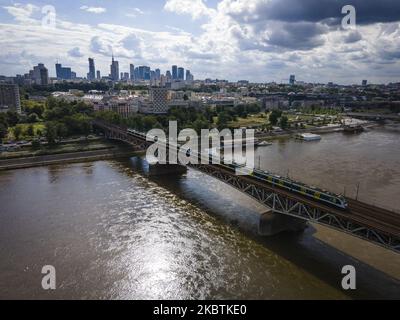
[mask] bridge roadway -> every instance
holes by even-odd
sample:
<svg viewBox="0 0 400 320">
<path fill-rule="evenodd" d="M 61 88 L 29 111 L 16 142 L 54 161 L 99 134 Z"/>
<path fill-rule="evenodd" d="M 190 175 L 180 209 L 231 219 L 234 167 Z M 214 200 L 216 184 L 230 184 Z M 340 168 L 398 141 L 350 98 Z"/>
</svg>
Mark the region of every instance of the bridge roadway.
<svg viewBox="0 0 400 320">
<path fill-rule="evenodd" d="M 330 227 L 374 243 L 400 253 L 400 214 L 351 199 L 347 199 L 349 205 L 348 210 L 343 210 L 329 206 L 307 197 L 264 182 L 252 176 L 237 176 L 233 169 L 222 165 L 200 164 L 196 165 L 190 164 L 189 167 L 200 171 L 216 178 L 228 184 L 253 198 L 269 208 L 274 212 L 298 218 Z M 93 121 L 95 126 L 105 131 L 106 137 L 127 142 L 140 149 L 144 150 L 153 142 L 140 141 L 135 137 L 130 136 L 125 128 L 114 126 L 98 121 Z"/>
</svg>

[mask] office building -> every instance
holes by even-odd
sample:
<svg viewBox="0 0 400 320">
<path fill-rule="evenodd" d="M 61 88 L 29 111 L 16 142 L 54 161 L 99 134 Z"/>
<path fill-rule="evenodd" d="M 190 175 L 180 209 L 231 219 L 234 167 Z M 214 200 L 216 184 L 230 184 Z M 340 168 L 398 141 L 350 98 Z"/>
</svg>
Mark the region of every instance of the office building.
<svg viewBox="0 0 400 320">
<path fill-rule="evenodd" d="M 155 74 L 156 80 L 160 80 L 161 76 L 161 72 L 160 69 L 156 69 L 155 72 Z"/>
<path fill-rule="evenodd" d="M 152 103 L 152 113 L 159 114 L 163 114 L 167 113 L 169 108 L 168 105 L 170 99 L 170 95 L 169 91 L 165 88 L 157 87 L 152 87 L 150 90 L 150 99 Z"/>
<path fill-rule="evenodd" d="M 113 82 L 114 81 L 118 81 L 119 79 L 119 62 L 114 60 L 114 56 L 112 56 L 112 63 L 110 67 L 110 72 L 111 70 L 110 77 Z"/>
<path fill-rule="evenodd" d="M 167 71 L 166 74 L 166 83 L 170 83 L 172 79 L 172 76 L 170 71 Z"/>
<path fill-rule="evenodd" d="M 173 65 L 172 68 L 172 80 L 177 80 L 178 78 L 178 67 L 175 65 Z"/>
<path fill-rule="evenodd" d="M 55 66 L 56 70 L 56 77 L 61 80 L 71 80 L 72 78 L 72 72 L 71 68 L 64 67 L 63 68 L 61 64 L 57 63 Z"/>
<path fill-rule="evenodd" d="M 20 99 L 19 86 L 14 84 L 10 84 L 0 83 L 0 112 L 14 111 L 20 114 L 21 112 L 21 106 Z"/>
<path fill-rule="evenodd" d="M 91 81 L 95 80 L 96 74 L 94 60 L 93 58 L 90 58 L 88 59 L 89 63 L 89 73 L 87 74 L 87 78 L 90 82 Z"/>
<path fill-rule="evenodd" d="M 367 80 L 362 80 L 362 86 L 367 86 L 368 82 Z"/>
<path fill-rule="evenodd" d="M 97 80 L 101 80 L 101 74 L 100 70 L 97 70 L 96 76 Z"/>
<path fill-rule="evenodd" d="M 186 70 L 186 81 L 189 82 L 189 83 L 194 81 L 194 77 L 191 73 L 190 70 Z"/>
<path fill-rule="evenodd" d="M 178 80 L 179 80 L 183 81 L 184 79 L 184 77 L 185 69 L 181 67 L 179 67 L 178 70 Z"/>
<path fill-rule="evenodd" d="M 290 85 L 294 85 L 296 81 L 295 75 L 290 75 L 289 83 Z"/>
<path fill-rule="evenodd" d="M 135 68 L 133 64 L 130 64 L 130 80 L 133 81 L 135 80 Z"/>
<path fill-rule="evenodd" d="M 31 79 L 34 84 L 41 85 L 48 85 L 49 83 L 49 77 L 48 70 L 44 65 L 43 63 L 39 63 L 38 65 L 33 68 L 33 70 L 30 70 L 28 75 L 29 79 Z"/>
</svg>

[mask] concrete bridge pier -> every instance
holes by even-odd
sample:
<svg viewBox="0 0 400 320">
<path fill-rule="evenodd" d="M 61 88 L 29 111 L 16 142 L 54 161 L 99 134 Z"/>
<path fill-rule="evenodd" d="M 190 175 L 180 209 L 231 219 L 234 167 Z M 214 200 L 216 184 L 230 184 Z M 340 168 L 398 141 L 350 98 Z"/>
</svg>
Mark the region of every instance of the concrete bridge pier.
<svg viewBox="0 0 400 320">
<path fill-rule="evenodd" d="M 272 236 L 280 233 L 285 231 L 298 232 L 302 231 L 307 228 L 308 224 L 307 221 L 297 218 L 276 213 L 269 211 L 262 214 L 260 218 L 259 224 L 259 228 L 258 233 L 262 236 Z"/>
<path fill-rule="evenodd" d="M 187 167 L 185 166 L 180 165 L 176 164 L 149 164 L 149 168 L 148 173 L 149 176 L 170 175 L 176 175 L 185 174 L 187 171 Z"/>
</svg>

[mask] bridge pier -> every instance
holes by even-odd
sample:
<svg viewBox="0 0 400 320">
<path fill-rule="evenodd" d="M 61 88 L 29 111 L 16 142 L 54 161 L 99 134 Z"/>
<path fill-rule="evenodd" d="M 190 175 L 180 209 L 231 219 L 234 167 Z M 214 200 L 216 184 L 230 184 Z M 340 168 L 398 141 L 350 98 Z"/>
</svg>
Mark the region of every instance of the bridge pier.
<svg viewBox="0 0 400 320">
<path fill-rule="evenodd" d="M 159 164 L 149 164 L 149 168 L 148 173 L 149 176 L 170 175 L 176 175 L 185 174 L 187 171 L 187 167 L 185 166 L 180 165 L 176 164 L 163 164 L 165 165 Z"/>
<path fill-rule="evenodd" d="M 304 220 L 289 216 L 272 212 L 273 211 L 269 211 L 262 214 L 260 218 L 259 224 L 259 228 L 258 233 L 262 236 L 272 236 L 280 233 L 286 231 L 297 232 L 302 231 L 307 228 L 308 223 Z"/>
</svg>

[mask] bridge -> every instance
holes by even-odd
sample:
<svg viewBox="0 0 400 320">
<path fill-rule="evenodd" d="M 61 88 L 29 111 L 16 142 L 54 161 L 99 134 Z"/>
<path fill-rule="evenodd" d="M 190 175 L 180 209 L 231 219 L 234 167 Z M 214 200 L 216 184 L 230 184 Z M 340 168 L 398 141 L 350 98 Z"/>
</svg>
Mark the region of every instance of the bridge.
<svg viewBox="0 0 400 320">
<path fill-rule="evenodd" d="M 400 254 L 400 214 L 351 199 L 347 199 L 349 205 L 348 210 L 344 211 L 327 205 L 302 195 L 269 184 L 252 176 L 237 176 L 235 171 L 224 166 L 211 164 L 191 164 L 187 166 L 216 178 L 244 193 L 270 209 L 273 213 L 323 225 L 344 232 L 394 251 Z M 106 138 L 125 142 L 131 144 L 136 151 L 145 151 L 153 142 L 149 142 L 129 133 L 126 128 L 95 120 L 92 125 L 105 133 Z"/>
</svg>

